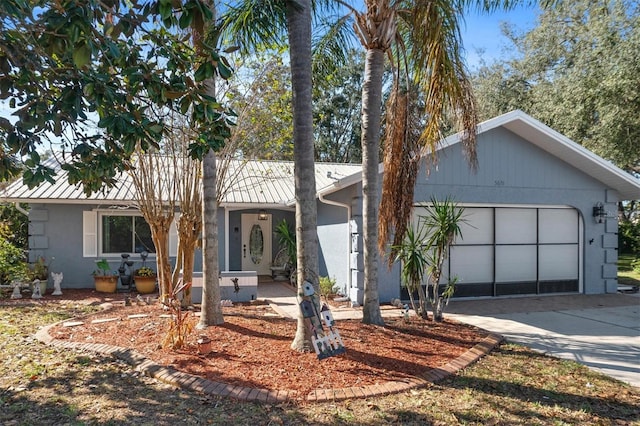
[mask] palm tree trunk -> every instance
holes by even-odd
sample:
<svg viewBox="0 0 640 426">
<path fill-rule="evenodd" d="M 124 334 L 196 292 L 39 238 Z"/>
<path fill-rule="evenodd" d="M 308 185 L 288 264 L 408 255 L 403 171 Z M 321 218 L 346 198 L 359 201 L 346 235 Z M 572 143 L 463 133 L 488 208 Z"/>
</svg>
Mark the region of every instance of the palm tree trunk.
<svg viewBox="0 0 640 426">
<path fill-rule="evenodd" d="M 202 206 L 204 238 L 203 245 L 203 287 L 201 315 L 197 328 L 202 329 L 212 325 L 218 325 L 224 322 L 220 300 L 218 248 L 217 208 L 216 185 L 216 159 L 214 151 L 209 151 L 204 158 L 202 174 L 203 184 L 203 202 Z"/>
<path fill-rule="evenodd" d="M 378 251 L 377 247 L 378 233 L 378 205 L 379 157 L 383 74 L 385 55 L 384 51 L 379 49 L 367 49 L 362 95 L 362 134 L 363 180 L 363 223 L 364 269 L 364 288 L 363 323 L 384 325 L 379 305 L 378 286 Z"/>
<path fill-rule="evenodd" d="M 222 324 L 224 320 L 220 301 L 219 270 L 218 229 L 217 216 L 216 155 L 212 149 L 203 157 L 202 172 L 202 183 L 203 187 L 202 196 L 203 251 L 203 289 L 201 311 L 201 316 L 196 328 L 203 329 L 209 326 Z M 193 34 L 194 45 L 199 50 L 204 48 L 203 38 L 206 30 L 202 25 L 201 20 L 196 20 L 193 26 Z M 203 81 L 208 95 L 215 99 L 216 92 L 215 77 Z M 208 4 L 215 21 L 216 11 L 215 0 L 208 0 Z"/>
<path fill-rule="evenodd" d="M 287 1 L 287 21 L 290 50 L 290 59 L 292 79 L 293 102 L 294 173 L 296 201 L 297 273 L 297 292 L 302 295 L 302 285 L 305 280 L 311 282 L 319 295 L 318 264 L 317 213 L 314 162 L 314 142 L 313 135 L 311 59 L 311 1 L 307 0 Z M 307 351 L 311 350 L 310 332 L 304 321 L 301 310 L 298 312 L 296 333 L 290 348 L 299 351 Z"/>
</svg>

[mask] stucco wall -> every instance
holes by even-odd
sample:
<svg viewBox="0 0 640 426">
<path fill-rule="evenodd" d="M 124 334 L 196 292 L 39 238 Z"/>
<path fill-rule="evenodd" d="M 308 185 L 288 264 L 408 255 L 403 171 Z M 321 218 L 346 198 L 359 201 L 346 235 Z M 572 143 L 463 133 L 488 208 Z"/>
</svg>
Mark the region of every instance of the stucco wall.
<svg viewBox="0 0 640 426">
<path fill-rule="evenodd" d="M 348 209 L 344 207 L 326 204 L 322 202 L 318 202 L 318 225 L 317 229 L 319 244 L 319 272 L 320 276 L 326 276 L 336 280 L 336 284 L 345 295 L 348 291 L 349 283 L 349 232 Z"/>
<path fill-rule="evenodd" d="M 44 256 L 48 263 L 54 257 L 49 271 L 64 273 L 62 288 L 93 288 L 92 272 L 97 269 L 95 261 L 106 257 L 114 271 L 119 267 L 122 258 L 118 255 L 89 257 L 83 257 L 83 211 L 93 209 L 99 206 L 70 204 L 31 204 L 30 209 L 30 228 L 32 232 L 30 239 L 30 251 L 29 255 L 31 262 L 39 256 Z M 201 250 L 196 250 L 194 270 L 202 271 Z M 224 230 L 220 230 L 220 253 L 221 265 L 224 265 L 224 252 L 223 248 Z M 135 262 L 134 268 L 141 266 L 141 259 L 136 253 L 129 258 Z M 152 254 L 146 262 L 155 268 L 155 258 Z M 223 224 L 223 213 L 219 211 L 219 221 Z M 172 258 L 172 264 L 176 260 Z"/>
</svg>

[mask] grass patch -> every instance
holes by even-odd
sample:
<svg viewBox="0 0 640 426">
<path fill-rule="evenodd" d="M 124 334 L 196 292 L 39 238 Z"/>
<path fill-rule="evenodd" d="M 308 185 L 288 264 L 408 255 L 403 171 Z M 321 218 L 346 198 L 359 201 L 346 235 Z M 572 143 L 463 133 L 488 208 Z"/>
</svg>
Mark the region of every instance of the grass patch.
<svg viewBox="0 0 640 426">
<path fill-rule="evenodd" d="M 640 286 L 640 273 L 632 268 L 631 263 L 640 256 L 628 254 L 621 254 L 618 258 L 618 280 L 619 284 L 625 285 Z"/>
<path fill-rule="evenodd" d="M 421 425 L 429 424 L 446 425 L 467 424 L 536 425 L 580 424 L 623 425 L 640 424 L 640 389 L 629 386 L 573 362 L 548 357 L 517 345 L 505 345 L 455 376 L 426 388 L 388 396 L 318 404 L 284 404 L 270 405 L 240 402 L 179 391 L 133 371 L 127 364 L 92 353 L 46 347 L 31 337 L 38 327 L 53 319 L 68 318 L 83 312 L 72 307 L 48 306 L 27 307 L 0 306 L 0 323 L 15 330 L 12 334 L 0 333 L 0 367 L 4 373 L 0 376 L 0 424 L 176 424 L 193 425 L 204 424 L 369 425 L 386 424 Z M 319 362 L 318 368 L 327 369 L 326 374 L 338 374 Z"/>
</svg>

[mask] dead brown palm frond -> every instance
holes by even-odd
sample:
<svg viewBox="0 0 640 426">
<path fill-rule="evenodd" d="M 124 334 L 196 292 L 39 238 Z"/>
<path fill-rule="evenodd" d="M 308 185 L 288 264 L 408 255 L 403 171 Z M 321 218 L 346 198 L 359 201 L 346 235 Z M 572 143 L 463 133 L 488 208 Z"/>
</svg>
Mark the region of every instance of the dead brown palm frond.
<svg viewBox="0 0 640 426">
<path fill-rule="evenodd" d="M 415 131 L 418 124 L 412 119 L 412 102 L 410 90 L 401 90 L 396 83 L 393 88 L 386 106 L 385 127 L 383 159 L 384 170 L 382 188 L 382 194 L 379 211 L 378 242 L 378 247 L 381 253 L 385 253 L 387 243 L 393 234 L 392 254 L 388 257 L 390 266 L 395 256 L 395 247 L 400 245 L 404 237 L 411 214 L 413 205 L 414 187 L 418 173 L 419 157 L 418 138 Z"/>
</svg>

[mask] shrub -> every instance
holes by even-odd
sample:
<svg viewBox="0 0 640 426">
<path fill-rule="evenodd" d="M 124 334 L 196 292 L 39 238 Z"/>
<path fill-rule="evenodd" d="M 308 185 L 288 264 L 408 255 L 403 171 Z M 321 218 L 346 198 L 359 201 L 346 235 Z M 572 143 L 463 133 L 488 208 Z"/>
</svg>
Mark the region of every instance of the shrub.
<svg viewBox="0 0 640 426">
<path fill-rule="evenodd" d="M 320 295 L 326 299 L 331 295 L 337 293 L 338 289 L 335 278 L 331 278 L 322 276 L 319 283 L 320 287 Z"/>
<path fill-rule="evenodd" d="M 640 274 L 640 258 L 636 258 L 631 262 L 631 266 L 634 272 Z"/>
<path fill-rule="evenodd" d="M 640 221 L 635 223 L 630 221 L 620 221 L 619 226 L 619 247 L 621 253 L 630 253 L 628 254 L 640 253 Z"/>
<path fill-rule="evenodd" d="M 156 275 L 155 271 L 149 267 L 143 266 L 135 271 L 134 274 L 135 276 L 144 277 L 155 277 Z"/>
<path fill-rule="evenodd" d="M 23 250 L 13 245 L 7 240 L 4 238 L 0 238 L 0 284 L 5 285 L 10 284 L 12 281 L 26 279 L 29 271 L 27 263 L 24 260 L 24 255 Z"/>
</svg>

